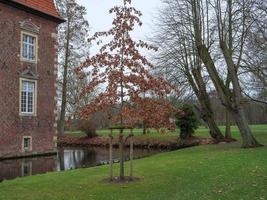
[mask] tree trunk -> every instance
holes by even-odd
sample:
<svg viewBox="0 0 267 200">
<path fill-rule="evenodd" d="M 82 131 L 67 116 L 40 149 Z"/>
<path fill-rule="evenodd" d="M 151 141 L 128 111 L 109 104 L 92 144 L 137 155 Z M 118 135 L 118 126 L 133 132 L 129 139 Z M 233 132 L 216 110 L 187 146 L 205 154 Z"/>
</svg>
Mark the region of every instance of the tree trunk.
<svg viewBox="0 0 267 200">
<path fill-rule="evenodd" d="M 58 155 L 59 163 L 59 167 L 61 171 L 64 171 L 65 169 L 64 154 L 64 150 L 60 148 L 59 147 Z"/>
<path fill-rule="evenodd" d="M 207 123 L 210 130 L 210 134 L 212 138 L 216 140 L 218 142 L 223 141 L 225 139 L 222 133 L 218 127 L 214 119 L 214 117 L 208 114 L 206 117 L 206 123 Z"/>
<path fill-rule="evenodd" d="M 251 148 L 258 147 L 262 146 L 262 145 L 258 143 L 256 139 L 255 139 L 253 135 L 246 119 L 245 116 L 243 108 L 242 108 L 237 111 L 239 112 L 232 112 L 232 114 L 237 125 L 239 129 L 242 139 L 242 147 L 245 148 Z"/>
<path fill-rule="evenodd" d="M 227 98 L 231 99 L 234 106 L 235 107 L 230 109 L 231 112 L 232 110 L 232 114 L 238 127 L 242 137 L 242 147 L 247 148 L 256 147 L 261 146 L 256 140 L 253 135 L 249 126 L 246 118 L 244 113 L 244 109 L 242 103 L 242 98 L 241 89 L 237 73 L 237 67 L 234 63 L 231 56 L 231 52 L 224 41 L 220 41 L 220 46 L 227 64 L 229 76 L 231 80 L 233 89 L 233 94 L 227 97 Z"/>
<path fill-rule="evenodd" d="M 119 139 L 119 143 L 120 159 L 120 180 L 124 180 L 124 176 L 125 178 L 124 173 L 124 140 L 123 142 L 124 137 L 123 134 L 120 134 Z"/>
<path fill-rule="evenodd" d="M 203 119 L 207 124 L 210 130 L 210 132 L 209 132 L 212 138 L 219 142 L 225 139 L 222 133 L 218 127 L 215 121 L 214 117 L 213 110 L 209 96 L 206 90 L 206 86 L 202 76 L 201 74 L 200 63 L 199 66 L 192 71 L 194 79 L 196 84 L 193 89 L 194 89 L 195 92 L 200 103 L 201 108 L 201 112 L 203 113 L 202 117 Z M 192 79 L 193 83 L 190 85 L 194 84 L 194 82 Z"/>
<path fill-rule="evenodd" d="M 111 129 L 110 139 L 109 154 L 109 161 L 110 175 L 110 179 L 112 182 L 113 178 L 113 140 L 112 131 Z"/>
<path fill-rule="evenodd" d="M 130 140 L 130 178 L 132 181 L 133 177 L 133 155 L 134 157 L 133 152 L 133 135 L 131 135 Z"/>
<path fill-rule="evenodd" d="M 59 133 L 61 137 L 64 134 L 65 124 L 66 107 L 67 101 L 67 78 L 69 59 L 69 54 L 70 36 L 70 21 L 68 20 L 67 32 L 66 39 L 65 53 L 65 57 L 63 73 L 62 93 L 61 106 L 60 118 L 59 127 Z"/>
<path fill-rule="evenodd" d="M 228 110 L 226 108 L 225 111 L 225 138 L 228 139 L 232 139 L 231 130 L 231 125 L 230 114 Z"/>
<path fill-rule="evenodd" d="M 203 99 L 199 99 L 200 104 L 201 108 L 196 107 L 199 112 L 201 113 L 201 117 L 208 127 L 209 128 L 209 132 L 210 136 L 218 142 L 223 141 L 225 138 L 222 133 L 217 124 L 214 118 L 213 111 L 208 109 L 210 107 L 206 107 L 204 103 L 203 104 Z"/>
<path fill-rule="evenodd" d="M 64 65 L 63 79 L 62 92 L 61 110 L 60 114 L 59 131 L 60 136 L 62 136 L 64 134 L 65 124 L 66 106 L 66 96 L 67 90 L 66 92 L 67 86 L 67 65 Z"/>
<path fill-rule="evenodd" d="M 145 122 L 143 122 L 143 134 L 144 136 L 147 132 L 147 127 Z"/>
<path fill-rule="evenodd" d="M 124 138 L 123 131 L 124 121 L 122 113 L 124 106 L 124 93 L 123 78 L 122 76 L 124 72 L 124 65 L 123 61 L 124 57 L 124 52 L 122 52 L 121 59 L 121 64 L 120 69 L 121 73 L 120 86 L 120 98 L 121 102 L 120 109 L 120 124 L 121 126 L 119 138 L 119 142 L 120 160 L 120 180 L 124 180 L 124 145 Z M 122 45 L 125 46 L 125 40 L 124 42 L 125 36 L 123 34 Z"/>
</svg>

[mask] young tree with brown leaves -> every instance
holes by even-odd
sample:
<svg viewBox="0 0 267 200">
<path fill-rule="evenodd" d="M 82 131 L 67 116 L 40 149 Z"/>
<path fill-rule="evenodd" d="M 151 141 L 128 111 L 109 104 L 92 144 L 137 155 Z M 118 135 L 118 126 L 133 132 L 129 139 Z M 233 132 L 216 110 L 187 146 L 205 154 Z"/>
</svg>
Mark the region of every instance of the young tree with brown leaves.
<svg viewBox="0 0 267 200">
<path fill-rule="evenodd" d="M 149 117 L 144 117 L 144 113 L 149 113 L 151 117 L 149 123 L 151 127 L 156 126 L 170 126 L 169 113 L 177 111 L 165 99 L 166 95 L 170 93 L 173 88 L 166 82 L 162 78 L 153 76 L 149 72 L 153 66 L 146 57 L 140 53 L 140 49 L 157 50 L 157 48 L 142 41 L 136 41 L 131 37 L 131 33 L 134 29 L 136 25 L 141 26 L 142 22 L 140 20 L 142 13 L 131 6 L 131 0 L 124 0 L 122 6 L 116 6 L 110 10 L 110 14 L 115 14 L 111 29 L 104 32 L 96 32 L 93 37 L 89 39 L 89 43 L 95 41 L 100 47 L 99 52 L 93 56 L 89 57 L 83 65 L 78 68 L 77 72 L 83 74 L 81 78 L 87 76 L 88 70 L 92 76 L 92 80 L 82 91 L 81 96 L 92 92 L 98 86 L 102 84 L 107 88 L 97 96 L 94 102 L 85 106 L 80 115 L 84 118 L 89 118 L 92 113 L 110 108 L 119 106 L 119 110 L 113 117 L 114 122 L 119 122 L 120 127 L 131 126 L 137 123 L 141 120 L 147 119 Z M 123 134 L 123 127 L 120 130 L 120 150 L 121 154 L 120 159 L 120 180 L 124 179 L 123 151 L 125 142 Z M 102 45 L 103 37 L 104 41 L 109 40 L 106 44 Z M 151 98 L 143 98 L 144 93 Z"/>
</svg>

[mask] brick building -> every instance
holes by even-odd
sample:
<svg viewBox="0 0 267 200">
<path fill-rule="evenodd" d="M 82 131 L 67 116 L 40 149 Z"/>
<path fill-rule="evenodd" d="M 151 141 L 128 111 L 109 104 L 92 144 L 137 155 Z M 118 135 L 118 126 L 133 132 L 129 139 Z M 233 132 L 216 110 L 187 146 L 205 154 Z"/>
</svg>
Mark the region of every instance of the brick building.
<svg viewBox="0 0 267 200">
<path fill-rule="evenodd" d="M 25 156 L 37 154 L 44 154 L 54 152 L 56 145 L 57 136 L 56 125 L 56 103 L 55 99 L 56 93 L 56 77 L 57 73 L 56 69 L 57 55 L 57 28 L 58 24 L 63 22 L 56 10 L 55 5 L 53 0 L 0 0 L 0 158 Z"/>
</svg>

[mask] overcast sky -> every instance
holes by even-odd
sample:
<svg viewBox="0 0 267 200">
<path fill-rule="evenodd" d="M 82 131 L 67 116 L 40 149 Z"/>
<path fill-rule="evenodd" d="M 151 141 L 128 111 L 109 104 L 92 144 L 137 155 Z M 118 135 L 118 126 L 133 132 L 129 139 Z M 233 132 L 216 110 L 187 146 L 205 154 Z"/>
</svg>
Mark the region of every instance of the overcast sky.
<svg viewBox="0 0 267 200">
<path fill-rule="evenodd" d="M 115 16 L 108 13 L 109 9 L 115 5 L 120 5 L 122 4 L 122 0 L 78 0 L 79 3 L 86 7 L 87 11 L 87 19 L 90 23 L 91 27 L 90 35 L 97 31 L 103 31 L 107 30 L 111 27 L 112 17 Z M 143 26 L 136 29 L 133 35 L 134 38 L 138 40 L 138 39 L 142 39 L 143 40 L 151 35 L 151 27 L 153 23 L 153 17 L 154 17 L 157 10 L 157 8 L 159 8 L 161 4 L 161 0 L 132 0 L 132 5 L 143 13 L 143 15 L 141 19 L 143 23 Z"/>
</svg>

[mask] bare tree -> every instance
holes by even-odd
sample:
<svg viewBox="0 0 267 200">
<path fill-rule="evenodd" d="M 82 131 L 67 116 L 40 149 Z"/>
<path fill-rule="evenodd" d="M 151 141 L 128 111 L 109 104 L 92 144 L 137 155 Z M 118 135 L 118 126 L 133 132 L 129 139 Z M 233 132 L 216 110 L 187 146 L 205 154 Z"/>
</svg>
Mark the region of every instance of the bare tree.
<svg viewBox="0 0 267 200">
<path fill-rule="evenodd" d="M 251 25 L 251 23 L 246 17 L 248 13 L 252 12 L 253 2 L 251 1 L 238 1 L 234 2 L 231 0 L 224 1 L 219 0 L 215 0 L 211 2 L 200 0 L 191 0 L 189 5 L 192 12 L 192 17 L 194 29 L 194 37 L 198 53 L 204 63 L 216 89 L 223 105 L 227 108 L 232 115 L 238 127 L 242 137 L 242 147 L 247 148 L 261 146 L 254 137 L 249 126 L 244 113 L 244 107 L 241 87 L 238 75 L 238 70 L 241 64 L 245 42 L 247 38 L 247 31 Z M 205 17 L 203 11 L 205 7 L 209 9 L 211 7 L 216 17 L 215 29 L 218 35 L 217 40 L 225 61 L 228 73 L 227 78 L 231 84 L 231 90 L 224 82 L 219 75 L 218 71 L 216 68 L 215 63 L 209 48 L 209 44 L 208 40 L 205 40 L 205 27 L 203 24 Z"/>
<path fill-rule="evenodd" d="M 61 86 L 59 91 L 61 95 L 60 99 L 61 103 L 60 107 L 60 113 L 59 130 L 60 134 L 64 134 L 64 130 L 66 114 L 68 91 L 70 91 L 67 86 L 71 86 L 70 80 L 67 79 L 72 75 L 71 73 L 75 67 L 79 65 L 83 61 L 82 59 L 87 56 L 88 48 L 87 50 L 88 44 L 86 41 L 89 25 L 85 18 L 86 12 L 86 8 L 77 4 L 76 0 L 56 0 L 58 9 L 62 17 L 66 18 L 66 22 L 59 27 L 59 82 L 60 86 Z"/>
<path fill-rule="evenodd" d="M 200 106 L 195 108 L 201 113 L 201 117 L 209 127 L 211 136 L 218 141 L 224 140 L 224 137 L 217 125 L 214 118 L 214 113 L 207 90 L 207 76 L 203 73 L 204 66 L 196 50 L 195 43 L 193 39 L 193 27 L 187 25 L 191 23 L 189 17 L 183 13 L 185 7 L 179 7 L 177 3 L 167 0 L 165 8 L 160 10 L 158 24 L 156 24 L 157 30 L 157 34 L 153 40 L 160 48 L 159 54 L 156 58 L 157 64 L 161 74 L 165 74 L 170 81 L 179 85 L 189 85 L 192 89 L 198 100 Z"/>
<path fill-rule="evenodd" d="M 91 81 L 90 76 L 86 78 L 82 79 L 80 79 L 78 74 L 73 70 L 69 70 L 67 78 L 67 88 L 68 88 L 66 96 L 66 111 L 67 115 L 72 116 L 73 120 L 75 120 L 79 119 L 78 115 L 81 110 L 84 106 L 89 104 L 92 100 L 93 101 L 96 96 L 98 92 L 98 91 L 97 87 L 93 92 L 85 94 L 82 98 L 80 95 L 80 91 Z M 77 65 L 75 66 L 78 66 L 78 62 Z"/>
<path fill-rule="evenodd" d="M 240 131 L 242 138 L 242 147 L 248 148 L 261 146 L 254 137 L 248 124 L 244 111 L 244 104 L 246 100 L 242 94 L 242 87 L 240 79 L 240 73 L 245 62 L 246 58 L 243 53 L 247 46 L 248 36 L 249 31 L 254 27 L 255 19 L 262 17 L 263 11 L 258 7 L 259 0 L 243 0 L 241 1 L 229 0 L 164 0 L 170 7 L 176 11 L 172 21 L 169 22 L 179 27 L 180 32 L 175 33 L 175 29 L 170 31 L 175 35 L 167 40 L 172 40 L 176 37 L 183 39 L 176 42 L 174 47 L 181 51 L 182 48 L 184 52 L 190 52 L 186 54 L 191 59 L 189 63 L 199 63 L 200 69 L 204 66 L 216 90 L 221 102 L 232 116 Z M 197 73 L 198 66 L 194 64 L 194 69 L 190 75 L 196 77 Z M 197 53 L 194 60 L 191 55 L 194 51 Z M 183 46 L 183 40 L 188 44 Z M 197 58 L 201 60 L 200 62 Z"/>
</svg>

